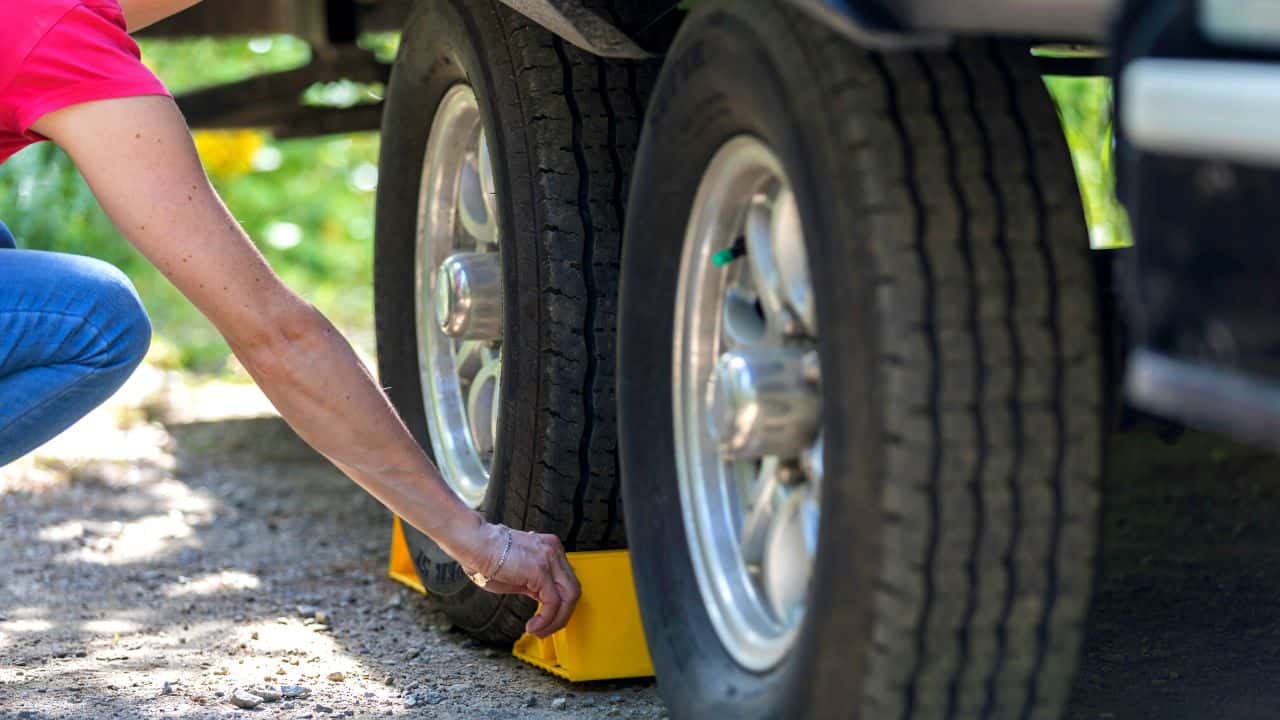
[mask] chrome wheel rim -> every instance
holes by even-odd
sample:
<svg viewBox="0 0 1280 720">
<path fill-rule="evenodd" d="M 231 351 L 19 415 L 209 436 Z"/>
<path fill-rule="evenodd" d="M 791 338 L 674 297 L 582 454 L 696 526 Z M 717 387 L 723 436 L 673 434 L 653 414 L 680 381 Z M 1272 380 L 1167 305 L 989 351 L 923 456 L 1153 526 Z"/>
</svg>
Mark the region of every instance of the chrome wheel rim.
<svg viewBox="0 0 1280 720">
<path fill-rule="evenodd" d="M 749 670 L 764 671 L 781 662 L 793 645 L 805 613 L 817 543 L 823 470 L 816 316 L 802 228 L 793 190 L 776 155 L 758 139 L 740 136 L 726 143 L 714 157 L 700 182 L 686 233 L 678 280 L 673 353 L 673 407 L 681 510 L 694 570 L 705 607 L 722 644 L 735 661 Z"/>
<path fill-rule="evenodd" d="M 485 497 L 497 441 L 502 362 L 500 324 L 495 327 L 492 318 L 501 316 L 502 289 L 497 202 L 488 143 L 473 89 L 457 84 L 445 94 L 430 129 L 418 201 L 415 273 L 417 348 L 424 403 L 435 459 L 447 483 L 469 506 L 478 507 Z M 485 322 L 473 321 L 484 313 Z"/>
</svg>

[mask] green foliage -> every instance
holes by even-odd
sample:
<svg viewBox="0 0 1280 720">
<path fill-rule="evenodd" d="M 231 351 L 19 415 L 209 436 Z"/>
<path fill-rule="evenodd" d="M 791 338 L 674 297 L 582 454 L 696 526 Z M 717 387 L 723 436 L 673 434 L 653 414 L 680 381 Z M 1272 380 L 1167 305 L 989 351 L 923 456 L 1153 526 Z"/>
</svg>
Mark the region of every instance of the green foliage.
<svg viewBox="0 0 1280 720">
<path fill-rule="evenodd" d="M 1113 142 L 1112 101 L 1111 82 L 1104 78 L 1051 77 L 1046 83 L 1057 104 L 1072 154 L 1078 180 L 1080 184 L 1093 245 L 1099 248 L 1124 246 L 1131 243 L 1127 214 L 1116 199 L 1112 146 Z"/>
<path fill-rule="evenodd" d="M 287 283 L 327 314 L 361 346 L 371 351 L 372 224 L 378 141 L 374 134 L 255 143 L 248 174 L 212 177 L 227 204 Z M 123 268 L 133 279 L 154 319 L 160 358 L 183 368 L 214 372 L 224 369 L 229 352 L 220 337 L 175 289 L 118 235 L 65 155 L 48 143 L 27 149 L 0 167 L 0 215 L 25 247 L 95 256 Z M 304 42 L 288 37 L 231 40 L 198 39 L 178 42 L 143 42 L 144 56 L 174 92 L 305 64 L 310 54 Z"/>
<path fill-rule="evenodd" d="M 310 60 L 311 52 L 307 43 L 295 37 L 282 35 L 244 39 L 196 38 L 168 41 L 141 41 L 145 61 L 161 78 L 172 91 L 181 92 L 195 88 L 228 83 L 262 73 L 283 71 L 304 65 Z"/>
</svg>

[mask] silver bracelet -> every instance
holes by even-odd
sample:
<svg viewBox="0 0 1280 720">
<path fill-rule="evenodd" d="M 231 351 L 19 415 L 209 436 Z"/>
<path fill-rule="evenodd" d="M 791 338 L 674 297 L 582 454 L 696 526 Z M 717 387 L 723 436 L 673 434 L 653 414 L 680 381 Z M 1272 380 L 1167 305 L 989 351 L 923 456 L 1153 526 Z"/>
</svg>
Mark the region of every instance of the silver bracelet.
<svg viewBox="0 0 1280 720">
<path fill-rule="evenodd" d="M 469 576 L 473 583 L 482 588 L 486 587 L 489 582 L 495 578 L 505 564 L 513 543 L 513 536 L 512 531 L 509 527 L 505 527 L 506 531 L 506 543 L 498 564 L 495 568 L 491 577 L 478 572 Z"/>
</svg>

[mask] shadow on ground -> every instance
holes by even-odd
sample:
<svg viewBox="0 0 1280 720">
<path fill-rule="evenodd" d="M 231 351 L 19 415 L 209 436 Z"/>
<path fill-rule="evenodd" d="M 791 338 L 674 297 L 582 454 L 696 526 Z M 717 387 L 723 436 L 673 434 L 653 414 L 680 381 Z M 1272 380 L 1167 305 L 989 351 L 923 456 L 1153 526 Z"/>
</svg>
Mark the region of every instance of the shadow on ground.
<svg viewBox="0 0 1280 720">
<path fill-rule="evenodd" d="M 1189 433 L 1169 444 L 1148 428 L 1118 435 L 1113 442 L 1109 478 L 1104 497 L 1103 552 L 1081 672 L 1077 680 L 1070 718 L 1201 720 L 1209 718 L 1270 719 L 1280 714 L 1280 462 L 1273 456 L 1205 434 Z"/>
<path fill-rule="evenodd" d="M 577 717 L 659 717 L 664 713 L 650 682 L 570 686 L 454 632 L 415 595 L 384 577 L 391 518 L 384 509 L 303 445 L 277 417 L 171 424 L 124 422 L 107 411 L 33 459 L 0 473 L 0 692 L 0 718 L 86 718 L 219 717 L 245 714 L 227 702 L 235 687 L 302 685 L 311 691 L 307 698 L 266 705 L 254 712 L 283 717 L 563 717 L 566 708 Z"/>
<path fill-rule="evenodd" d="M 310 696 L 254 711 L 274 717 L 423 717 L 438 718 L 663 717 L 652 682 L 570 686 L 455 633 L 415 595 L 384 578 L 390 517 L 380 506 L 305 447 L 277 417 L 240 419 L 155 421 L 143 402 L 105 408 L 31 459 L 0 472 L 0 718 L 199 718 L 244 715 L 227 702 L 235 687 L 305 685 Z M 1207 435 L 1187 434 L 1170 445 L 1146 428 L 1116 436 L 1106 494 L 1101 572 L 1070 718 L 1255 719 L 1276 717 L 1280 694 L 1280 461 Z"/>
</svg>

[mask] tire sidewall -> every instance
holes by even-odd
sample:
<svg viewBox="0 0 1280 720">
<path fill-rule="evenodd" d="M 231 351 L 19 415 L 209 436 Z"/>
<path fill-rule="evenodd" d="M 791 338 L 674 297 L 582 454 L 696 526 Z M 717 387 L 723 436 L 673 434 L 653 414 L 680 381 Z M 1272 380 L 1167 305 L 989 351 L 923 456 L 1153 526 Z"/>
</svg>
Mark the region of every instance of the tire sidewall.
<svg viewBox="0 0 1280 720">
<path fill-rule="evenodd" d="M 815 81 L 803 74 L 812 64 L 784 39 L 793 17 L 764 2 L 735 13 L 726 2 L 691 17 L 670 55 L 647 119 L 631 199 L 624 263 L 620 383 L 624 506 L 645 627 L 664 697 L 677 715 L 775 718 L 810 714 L 815 707 L 833 708 L 817 698 L 842 698 L 849 715 L 857 715 L 864 664 L 861 651 L 870 641 L 869 599 L 877 560 L 878 445 L 864 440 L 877 402 L 872 372 L 876 333 L 871 263 L 847 231 L 858 224 L 846 199 L 855 189 L 843 181 L 850 174 L 841 167 Z M 792 652 L 773 670 L 753 674 L 735 663 L 724 649 L 707 615 L 692 566 L 680 507 L 672 415 L 672 347 L 677 280 L 686 227 L 701 175 L 723 143 L 742 133 L 762 139 L 780 157 L 801 205 L 821 332 L 820 360 L 823 371 L 825 474 L 820 539 L 808 611 Z"/>
<path fill-rule="evenodd" d="M 381 180 L 377 203 L 377 274 L 379 302 L 390 296 L 393 307 L 378 307 L 379 362 L 386 391 L 420 445 L 433 456 L 418 366 L 414 295 L 418 197 L 428 136 L 438 106 L 449 88 L 464 82 L 474 89 L 493 157 L 507 160 L 494 165 L 495 184 L 500 198 L 499 216 L 504 284 L 504 316 L 503 371 L 500 391 L 504 399 L 489 489 L 479 509 L 489 521 L 521 527 L 526 516 L 520 498 L 528 497 L 536 431 L 539 382 L 537 296 L 519 283 L 522 277 L 536 277 L 536 244 L 527 241 L 529 229 L 518 225 L 512 208 L 532 206 L 531 189 L 512 183 L 512 165 L 529 156 L 509 150 L 523 140 L 512 100 L 517 94 L 512 80 L 479 59 L 507 52 L 482 32 L 471 12 L 497 12 L 488 0 L 469 6 L 448 0 L 419 1 L 404 31 L 400 50 L 389 84 L 382 131 Z M 419 576 L 436 601 L 470 608 L 467 615 L 480 619 L 495 616 L 503 602 L 529 603 L 524 598 L 492 595 L 472 585 L 459 565 L 426 536 L 406 524 L 405 530 Z M 482 627 L 463 627 L 469 631 L 483 631 Z"/>
</svg>

